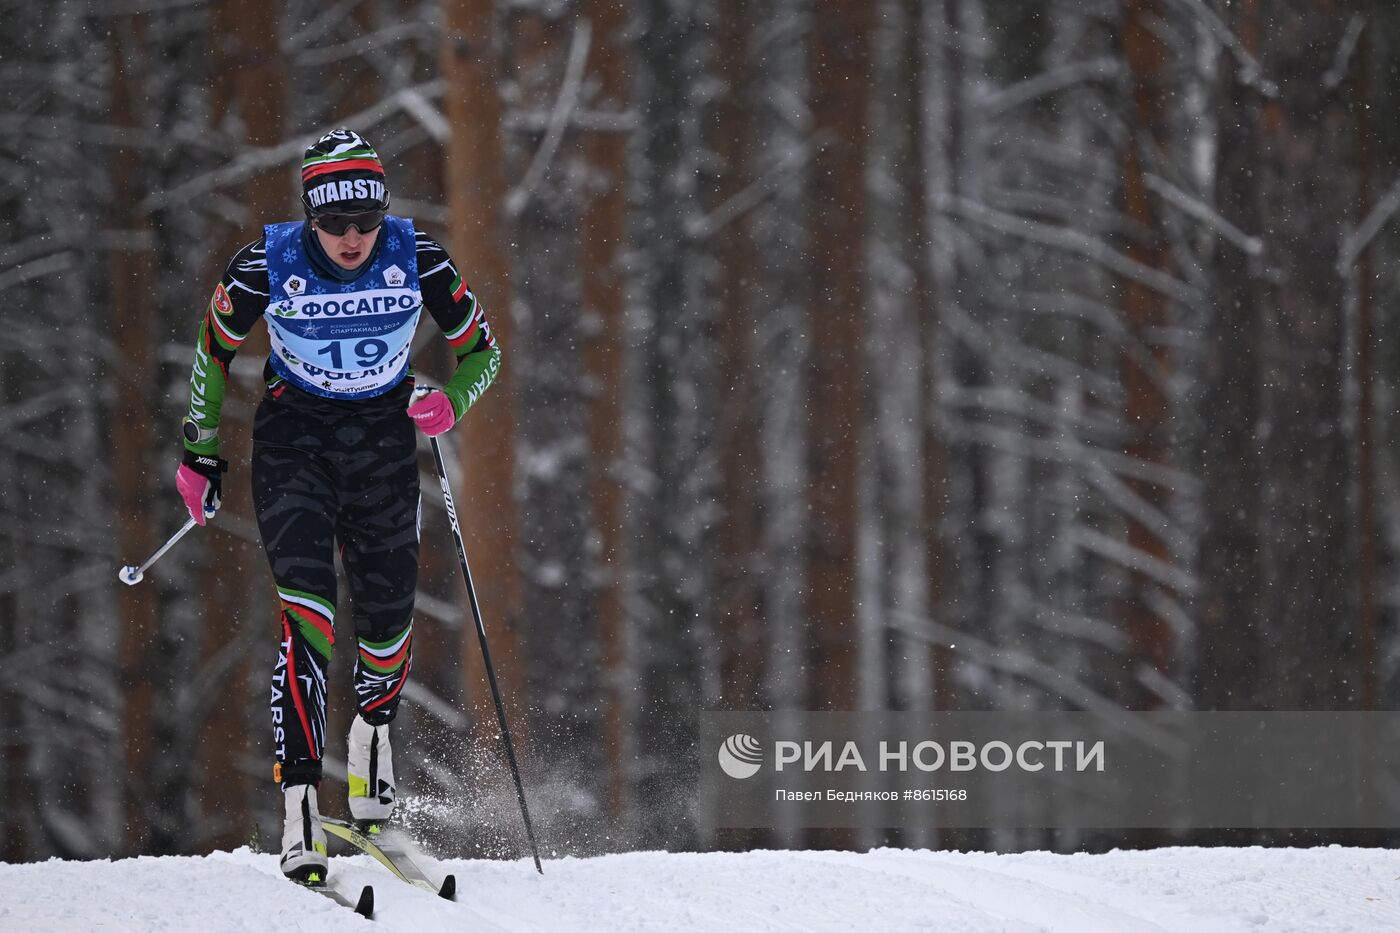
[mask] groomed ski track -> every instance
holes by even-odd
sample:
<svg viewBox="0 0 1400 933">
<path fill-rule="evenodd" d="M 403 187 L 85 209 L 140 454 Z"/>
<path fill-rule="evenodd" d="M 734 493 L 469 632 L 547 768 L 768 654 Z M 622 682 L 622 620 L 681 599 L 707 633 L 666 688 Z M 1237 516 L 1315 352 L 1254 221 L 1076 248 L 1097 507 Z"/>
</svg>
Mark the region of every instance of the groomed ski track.
<svg viewBox="0 0 1400 933">
<path fill-rule="evenodd" d="M 0 865 L 0 930 L 11 931 L 308 931 L 378 930 L 429 933 L 436 931 L 755 931 L 798 930 L 1048 931 L 1122 933 L 1126 931 L 1400 931 L 1400 851 L 1330 847 L 1314 849 L 1168 849 L 1088 855 L 951 853 L 884 849 L 867 853 L 763 851 L 739 854 L 638 853 L 547 861 L 541 878 L 528 861 L 447 861 L 440 865 L 458 875 L 458 903 L 449 903 L 397 880 L 365 856 L 332 858 L 332 870 L 350 887 L 372 882 L 377 894 L 373 924 L 313 893 L 299 890 L 279 876 L 275 857 L 242 850 L 208 856 Z"/>
</svg>

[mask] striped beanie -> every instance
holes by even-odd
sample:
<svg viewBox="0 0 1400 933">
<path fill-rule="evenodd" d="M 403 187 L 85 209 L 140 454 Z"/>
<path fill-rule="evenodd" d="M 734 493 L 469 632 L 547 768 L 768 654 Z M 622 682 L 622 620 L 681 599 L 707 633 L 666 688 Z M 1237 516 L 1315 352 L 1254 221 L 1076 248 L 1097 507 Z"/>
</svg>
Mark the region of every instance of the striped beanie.
<svg viewBox="0 0 1400 933">
<path fill-rule="evenodd" d="M 308 212 L 354 213 L 378 209 L 388 209 L 389 195 L 384 180 L 385 173 L 377 153 L 363 137 L 349 129 L 339 128 L 324 135 L 306 150 L 302 167 L 303 203 Z"/>
</svg>

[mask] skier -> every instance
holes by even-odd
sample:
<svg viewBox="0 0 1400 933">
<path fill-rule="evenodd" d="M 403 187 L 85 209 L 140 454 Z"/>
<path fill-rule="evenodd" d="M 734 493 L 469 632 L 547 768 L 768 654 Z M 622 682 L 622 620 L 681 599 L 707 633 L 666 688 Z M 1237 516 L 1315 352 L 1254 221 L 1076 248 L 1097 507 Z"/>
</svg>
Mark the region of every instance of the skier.
<svg viewBox="0 0 1400 933">
<path fill-rule="evenodd" d="M 304 220 L 267 225 L 261 237 L 235 253 L 213 294 L 199 330 L 177 487 L 193 519 L 201 525 L 219 509 L 225 461 L 219 457 L 220 411 L 232 358 L 258 319 L 266 319 L 272 349 L 263 372 L 267 387 L 254 418 L 251 472 L 254 509 L 281 604 L 281 643 L 272 678 L 271 705 L 275 753 L 274 778 L 283 788 L 285 811 L 281 864 L 284 874 L 304 882 L 325 881 L 328 855 L 316 799 L 325 742 L 326 670 L 331 655 L 337 599 L 334 551 L 338 546 L 348 579 L 358 650 L 353 673 L 358 710 L 349 731 L 347 755 L 351 817 L 359 822 L 388 820 L 396 795 L 389 731 L 410 666 L 421 513 L 414 427 L 432 437 L 451 428 L 493 383 L 502 355 L 476 298 L 442 246 L 415 228 L 412 220 L 387 214 L 390 198 L 381 161 L 369 143 L 349 129 L 335 129 L 306 149 L 302 167 Z M 415 393 L 409 347 L 423 307 L 443 331 L 457 358 L 455 373 L 442 389 Z"/>
</svg>

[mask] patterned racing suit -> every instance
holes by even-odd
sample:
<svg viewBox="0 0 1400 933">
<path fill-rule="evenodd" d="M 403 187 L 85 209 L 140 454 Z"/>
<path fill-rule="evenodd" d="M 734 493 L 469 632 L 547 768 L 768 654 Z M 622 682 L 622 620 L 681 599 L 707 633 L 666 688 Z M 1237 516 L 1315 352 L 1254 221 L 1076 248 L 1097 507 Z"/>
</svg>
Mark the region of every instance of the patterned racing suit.
<svg viewBox="0 0 1400 933">
<path fill-rule="evenodd" d="M 333 645 L 337 592 L 334 557 L 338 547 L 348 582 L 358 647 L 353 681 L 360 715 L 375 725 L 392 720 L 410 667 L 420 511 L 415 428 L 405 413 L 414 383 L 407 353 L 420 310 L 425 308 L 456 352 L 457 368 L 444 389 L 459 419 L 494 381 L 502 355 L 477 300 L 443 248 L 404 218 L 387 217 L 358 278 L 346 282 L 312 246 L 302 224 L 275 225 L 232 257 L 201 322 L 192 377 L 189 419 L 199 430 L 199 439 L 184 445 L 196 453 L 217 455 L 220 411 L 232 358 L 258 319 L 267 319 L 274 350 L 263 372 L 267 386 L 253 424 L 252 500 L 280 602 L 281 643 L 270 693 L 277 775 L 285 785 L 319 782 L 326 735 L 326 672 Z"/>
</svg>

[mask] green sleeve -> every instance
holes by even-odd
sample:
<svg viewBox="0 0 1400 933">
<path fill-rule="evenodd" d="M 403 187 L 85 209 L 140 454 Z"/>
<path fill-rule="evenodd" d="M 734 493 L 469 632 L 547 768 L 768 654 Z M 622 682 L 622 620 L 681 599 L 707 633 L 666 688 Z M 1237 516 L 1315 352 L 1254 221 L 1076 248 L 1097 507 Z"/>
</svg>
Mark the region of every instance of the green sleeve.
<svg viewBox="0 0 1400 933">
<path fill-rule="evenodd" d="M 261 239 L 242 248 L 229 263 L 224 275 L 211 296 L 200 324 L 190 380 L 190 403 L 186 420 L 199 428 L 200 439 L 193 442 L 181 435 L 185 448 L 197 454 L 217 457 L 219 450 L 218 432 L 230 366 L 237 351 L 255 323 L 262 317 L 267 305 L 267 276 L 263 243 Z"/>
<path fill-rule="evenodd" d="M 182 436 L 185 448 L 197 454 L 217 456 L 219 451 L 218 431 L 227 381 L 227 364 L 210 352 L 210 322 L 206 316 L 200 328 L 190 380 L 190 405 L 186 418 L 199 427 L 202 440 L 194 442 Z"/>
<path fill-rule="evenodd" d="M 456 418 L 460 419 L 494 381 L 500 367 L 501 351 L 498 345 L 484 334 L 472 351 L 459 356 L 457 367 L 452 377 L 443 388 L 452 404 Z"/>
</svg>

